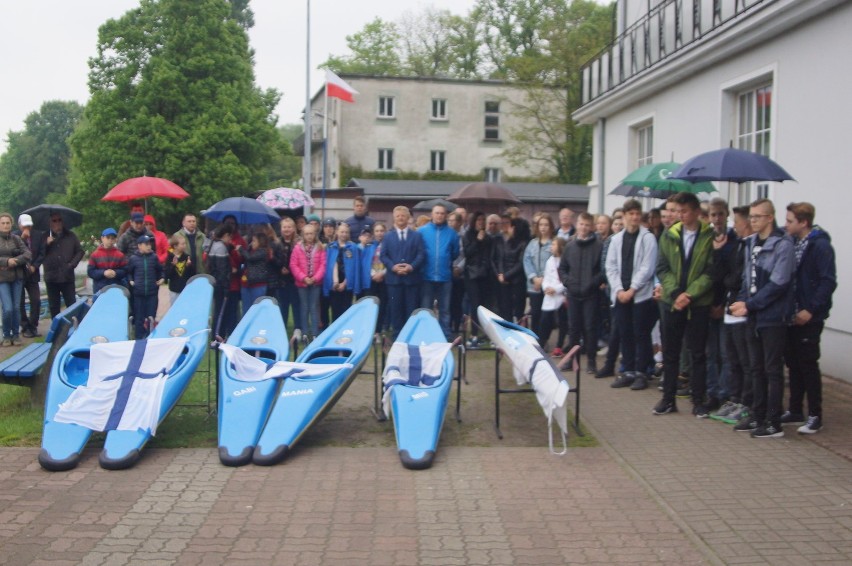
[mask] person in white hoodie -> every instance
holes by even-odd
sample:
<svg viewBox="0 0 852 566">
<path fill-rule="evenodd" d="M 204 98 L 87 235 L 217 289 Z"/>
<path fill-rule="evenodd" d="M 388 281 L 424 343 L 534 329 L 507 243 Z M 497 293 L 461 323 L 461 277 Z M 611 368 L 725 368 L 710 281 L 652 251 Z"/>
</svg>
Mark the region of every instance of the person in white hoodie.
<svg viewBox="0 0 852 566">
<path fill-rule="evenodd" d="M 606 258 L 606 274 L 610 287 L 615 319 L 621 333 L 624 372 L 610 386 L 614 388 L 629 387 L 636 390 L 647 388 L 647 368 L 652 364 L 653 355 L 651 333 L 658 316 L 658 310 L 653 298 L 654 277 L 657 258 L 657 241 L 653 234 L 641 226 L 642 208 L 638 200 L 632 199 L 626 202 L 623 208 L 624 230 L 613 236 Z"/>
<path fill-rule="evenodd" d="M 565 288 L 558 274 L 558 268 L 566 243 L 563 238 L 554 238 L 550 245 L 550 256 L 545 263 L 541 287 L 543 294 L 541 313 L 539 344 L 544 349 L 551 334 L 557 322 L 556 318 L 558 309 L 565 303 Z M 556 344 L 556 348 L 561 348 L 564 344 Z"/>
</svg>

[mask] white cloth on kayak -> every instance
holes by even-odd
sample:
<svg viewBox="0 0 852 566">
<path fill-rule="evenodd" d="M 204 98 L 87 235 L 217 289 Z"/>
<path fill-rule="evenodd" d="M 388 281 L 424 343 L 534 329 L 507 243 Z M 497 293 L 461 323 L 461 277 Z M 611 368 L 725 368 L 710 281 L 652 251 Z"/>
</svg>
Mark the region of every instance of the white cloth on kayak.
<svg viewBox="0 0 852 566">
<path fill-rule="evenodd" d="M 89 377 L 86 385 L 78 387 L 60 407 L 53 419 L 57 422 L 77 424 L 95 431 L 120 430 L 134 431 L 138 430 L 149 431 L 152 436 L 156 433 L 165 385 L 169 371 L 176 363 L 188 340 L 184 337 L 176 338 L 166 338 L 96 344 L 90 347 Z"/>
<path fill-rule="evenodd" d="M 291 377 L 315 377 L 329 374 L 344 369 L 350 369 L 354 366 L 350 363 L 334 364 L 318 364 L 291 362 L 287 361 L 267 362 L 262 359 L 254 357 L 240 348 L 229 344 L 220 344 L 219 348 L 224 354 L 234 369 L 234 378 L 240 381 L 255 382 L 271 379 L 281 379 Z"/>
<path fill-rule="evenodd" d="M 552 360 L 539 345 L 535 336 L 523 330 L 504 325 L 497 326 L 503 319 L 481 307 L 479 317 L 484 331 L 498 348 L 505 353 L 513 368 L 513 374 L 518 385 L 531 384 L 549 424 L 555 419 L 564 433 L 567 432 L 567 412 L 565 404 L 570 387 Z"/>
<path fill-rule="evenodd" d="M 394 342 L 388 353 L 382 378 L 385 390 L 382 401 L 386 416 L 390 414 L 390 392 L 393 385 L 400 384 L 423 387 L 432 385 L 441 377 L 444 361 L 453 344 L 446 342 L 439 342 L 417 345 L 404 342 Z"/>
</svg>

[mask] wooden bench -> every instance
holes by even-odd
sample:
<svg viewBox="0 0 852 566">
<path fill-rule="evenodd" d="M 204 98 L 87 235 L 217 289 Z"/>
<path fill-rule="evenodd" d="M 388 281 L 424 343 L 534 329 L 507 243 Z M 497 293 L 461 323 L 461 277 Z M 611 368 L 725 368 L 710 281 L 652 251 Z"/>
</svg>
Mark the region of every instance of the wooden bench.
<svg viewBox="0 0 852 566">
<path fill-rule="evenodd" d="M 56 341 L 64 342 L 90 308 L 86 297 L 79 299 L 73 304 L 61 312 L 52 320 L 51 325 L 44 342 L 31 344 L 7 359 L 0 362 L 0 383 L 30 386 L 50 357 Z"/>
</svg>

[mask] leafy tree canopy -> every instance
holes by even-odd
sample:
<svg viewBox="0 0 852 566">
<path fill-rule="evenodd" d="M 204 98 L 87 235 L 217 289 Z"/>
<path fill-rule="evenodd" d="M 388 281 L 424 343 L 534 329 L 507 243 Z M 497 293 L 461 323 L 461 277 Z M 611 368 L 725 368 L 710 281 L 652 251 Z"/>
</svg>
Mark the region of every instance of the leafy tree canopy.
<svg viewBox="0 0 852 566">
<path fill-rule="evenodd" d="M 100 203 L 100 198 L 114 185 L 127 178 L 145 175 L 169 178 L 191 193 L 191 198 L 178 202 L 152 198 L 148 207 L 168 229 L 177 228 L 182 211 L 198 211 L 223 198 L 252 192 L 265 182 L 265 168 L 283 148 L 273 112 L 280 96 L 275 90 L 260 91 L 255 85 L 246 29 L 253 21 L 246 1 L 198 0 L 190 3 L 179 0 L 142 0 L 139 7 L 100 27 L 97 56 L 89 60 L 91 97 L 83 121 L 71 139 L 72 165 L 69 204 L 87 210 L 87 228 L 95 231 L 109 220 L 124 220 L 127 210 L 114 203 Z"/>
<path fill-rule="evenodd" d="M 66 191 L 70 151 L 67 141 L 83 113 L 83 107 L 76 102 L 48 101 L 43 104 L 39 110 L 26 116 L 24 131 L 9 132 L 7 150 L 0 158 L 0 210 L 18 212 L 49 200 L 58 201 L 64 197 Z"/>
<path fill-rule="evenodd" d="M 342 73 L 363 74 L 390 76 L 399 76 L 403 71 L 401 60 L 401 38 L 396 25 L 377 18 L 365 25 L 362 30 L 352 35 L 346 36 L 347 46 L 351 54 L 347 56 L 339 57 L 332 56 L 319 67 Z"/>
</svg>

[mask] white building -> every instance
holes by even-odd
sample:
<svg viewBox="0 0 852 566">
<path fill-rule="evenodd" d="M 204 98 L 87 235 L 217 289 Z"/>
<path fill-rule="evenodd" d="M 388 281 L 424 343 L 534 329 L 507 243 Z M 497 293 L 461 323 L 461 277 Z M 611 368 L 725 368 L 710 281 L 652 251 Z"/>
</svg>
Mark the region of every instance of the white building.
<svg viewBox="0 0 852 566">
<path fill-rule="evenodd" d="M 331 97 L 326 104 L 323 88 L 313 98 L 312 186 L 333 189 L 345 186 L 349 179 L 341 179 L 341 169 L 360 169 L 361 173 L 401 173 L 421 175 L 433 172 L 438 179 L 442 173 L 475 176 L 477 180 L 500 182 L 509 177 L 518 180 L 534 176 L 529 170 L 511 165 L 500 154 L 507 148 L 509 132 L 519 126 L 518 119 L 511 114 L 512 104 L 523 100 L 524 92 L 506 82 L 489 80 L 480 81 L 413 77 L 387 77 L 343 74 L 342 78 L 359 93 L 351 104 Z M 296 154 L 303 155 L 303 141 L 296 141 Z M 327 138 L 327 146 L 323 152 L 323 138 Z"/>
<path fill-rule="evenodd" d="M 617 38 L 583 69 L 583 106 L 573 115 L 579 122 L 595 126 L 593 177 L 591 182 L 590 211 L 607 211 L 620 204 L 624 198 L 606 196 L 632 169 L 652 161 L 684 161 L 694 155 L 730 145 L 768 154 L 794 176 L 798 182 L 735 185 L 717 184 L 722 196 L 739 205 L 765 195 L 774 201 L 782 225 L 788 202 L 809 201 L 817 208 L 816 222 L 834 236 L 839 284 L 822 340 L 822 369 L 826 374 L 852 381 L 852 301 L 849 296 L 852 273 L 852 254 L 845 251 L 845 233 L 851 210 L 846 207 L 845 166 L 849 145 L 846 135 L 852 130 L 852 112 L 847 105 L 852 79 L 849 71 L 852 48 L 852 1 L 838 0 L 616 0 Z"/>
</svg>

